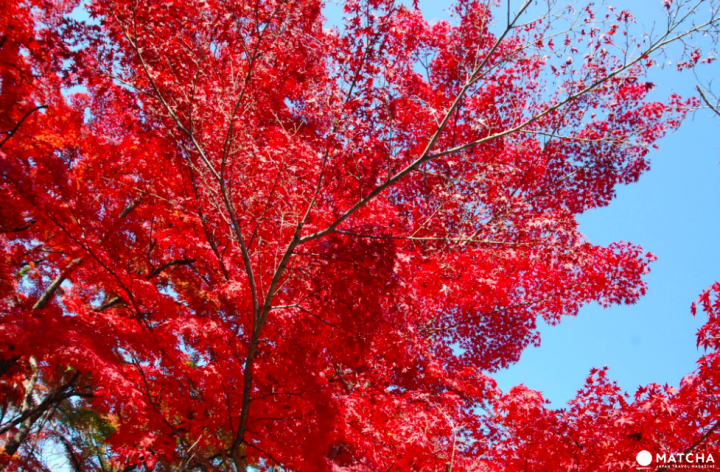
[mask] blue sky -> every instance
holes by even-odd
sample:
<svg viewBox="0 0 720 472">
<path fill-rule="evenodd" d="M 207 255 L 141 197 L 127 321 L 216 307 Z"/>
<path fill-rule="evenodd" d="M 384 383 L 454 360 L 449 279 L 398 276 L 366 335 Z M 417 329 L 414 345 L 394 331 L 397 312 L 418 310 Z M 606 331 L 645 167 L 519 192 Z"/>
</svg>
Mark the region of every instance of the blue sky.
<svg viewBox="0 0 720 472">
<path fill-rule="evenodd" d="M 542 346 L 525 350 L 519 363 L 494 376 L 504 391 L 520 383 L 540 391 L 557 407 L 562 407 L 582 386 L 591 368 L 609 366 L 611 375 L 622 388 L 632 394 L 638 386 L 653 382 L 677 385 L 682 377 L 692 371 L 701 353 L 695 346 L 695 333 L 705 320 L 704 316 L 692 317 L 689 307 L 703 289 L 720 277 L 719 224 L 717 214 L 720 204 L 720 120 L 708 111 L 701 111 L 689 117 L 680 129 L 659 142 L 660 150 L 651 153 L 652 167 L 636 184 L 619 188 L 616 199 L 607 207 L 590 211 L 580 216 L 581 230 L 593 243 L 605 245 L 615 241 L 629 241 L 639 244 L 658 257 L 647 280 L 649 292 L 638 304 L 603 309 L 596 305 L 584 307 L 577 318 L 565 318 L 558 327 L 541 326 Z M 657 84 L 652 99 L 662 100 L 674 91 L 686 96 L 694 94 L 695 79 L 691 73 L 677 73 L 674 67 L 656 70 L 650 79 Z M 661 0 L 612 0 L 612 6 L 631 10 L 640 25 L 647 29 L 663 19 Z M 420 7 L 427 20 L 447 18 L 446 2 L 420 0 Z M 332 24 L 339 20 L 340 7 L 330 2 L 325 12 Z"/>
<path fill-rule="evenodd" d="M 610 374 L 622 388 L 632 394 L 638 386 L 653 382 L 677 385 L 682 377 L 692 371 L 701 353 L 696 347 L 695 334 L 705 320 L 705 316 L 692 317 L 689 307 L 703 289 L 720 278 L 720 223 L 717 217 L 720 200 L 720 120 L 706 109 L 689 116 L 679 130 L 659 142 L 660 150 L 651 153 L 652 169 L 640 178 L 638 183 L 618 188 L 617 197 L 609 206 L 587 212 L 579 218 L 581 231 L 594 243 L 604 245 L 616 241 L 629 241 L 639 244 L 658 257 L 647 280 L 649 293 L 635 305 L 603 309 L 596 305 L 584 307 L 577 318 L 565 318 L 558 327 L 542 326 L 542 345 L 538 348 L 529 348 L 518 363 L 495 377 L 503 390 L 520 383 L 541 391 L 558 407 L 574 396 L 592 367 L 610 366 Z M 673 92 L 686 96 L 695 95 L 696 78 L 690 73 L 678 73 L 674 67 L 655 70 L 650 79 L 658 85 L 651 98 L 661 100 Z M 611 5 L 630 10 L 647 30 L 654 21 L 662 21 L 661 0 L 623 1 L 614 0 Z M 713 69 L 701 71 L 706 79 L 710 77 Z"/>
<path fill-rule="evenodd" d="M 720 206 L 720 121 L 703 111 L 688 119 L 680 129 L 660 142 L 660 150 L 652 153 L 652 168 L 635 184 L 619 188 L 617 198 L 607 207 L 590 211 L 580 217 L 581 231 L 594 243 L 603 244 L 623 240 L 640 244 L 658 257 L 647 280 L 649 293 L 635 305 L 603 309 L 596 305 L 583 308 L 577 317 L 564 319 L 559 326 L 542 328 L 542 346 L 525 351 L 519 363 L 495 376 L 503 390 L 520 383 L 541 391 L 557 406 L 564 404 L 582 385 L 591 367 L 610 366 L 610 375 L 630 394 L 640 385 L 652 382 L 677 384 L 684 375 L 691 372 L 700 354 L 695 345 L 695 333 L 705 320 L 704 316 L 692 317 L 689 308 L 702 289 L 720 278 L 719 222 L 716 214 Z M 692 84 L 691 77 L 663 73 L 665 85 L 683 89 Z"/>
</svg>

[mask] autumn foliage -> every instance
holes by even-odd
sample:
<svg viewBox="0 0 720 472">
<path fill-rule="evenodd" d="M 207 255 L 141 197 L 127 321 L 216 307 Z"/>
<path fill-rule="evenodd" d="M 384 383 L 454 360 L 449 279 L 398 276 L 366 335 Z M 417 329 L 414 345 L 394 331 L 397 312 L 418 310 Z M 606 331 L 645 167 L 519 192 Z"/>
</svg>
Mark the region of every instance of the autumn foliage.
<svg viewBox="0 0 720 472">
<path fill-rule="evenodd" d="M 708 19 L 683 2 L 665 2 L 672 21 L 660 36 L 637 39 L 638 50 L 622 51 L 634 20 L 630 13 L 603 8 L 563 9 L 526 22 L 527 4 L 507 16 L 494 3 L 460 0 L 453 8 L 453 21 L 427 22 L 417 8 L 385 0 L 348 0 L 341 28 L 328 26 L 318 0 L 93 0 L 82 4 L 60 0 L 2 0 L 0 22 L 0 435 L 5 446 L 0 466 L 8 470 L 45 470 L 47 448 L 61 449 L 72 471 L 186 470 L 401 471 L 622 470 L 632 468 L 638 450 L 681 452 L 717 441 L 720 314 L 717 284 L 698 301 L 710 318 L 697 339 L 708 352 L 678 388 L 650 384 L 629 398 L 598 369 L 566 409 L 550 410 L 540 394 L 521 386 L 501 393 L 491 374 L 517 361 L 526 346 L 539 343 L 538 318 L 554 325 L 592 301 L 605 305 L 635 302 L 647 290 L 643 279 L 654 256 L 629 242 L 598 247 L 578 233 L 577 214 L 609 203 L 618 185 L 632 183 L 649 168 L 648 151 L 698 104 L 695 99 L 647 100 L 652 84 L 642 77 L 671 43 L 683 39 L 687 66 L 703 59 L 686 41 L 712 31 L 720 19 L 713 4 Z M 78 22 L 69 12 L 86 11 L 90 19 Z"/>
</svg>

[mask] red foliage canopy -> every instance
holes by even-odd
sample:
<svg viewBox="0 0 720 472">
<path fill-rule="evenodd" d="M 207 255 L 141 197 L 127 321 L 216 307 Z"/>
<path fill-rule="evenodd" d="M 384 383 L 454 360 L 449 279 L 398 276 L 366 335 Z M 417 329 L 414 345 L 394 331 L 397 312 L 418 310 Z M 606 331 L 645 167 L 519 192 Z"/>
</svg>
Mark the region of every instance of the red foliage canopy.
<svg viewBox="0 0 720 472">
<path fill-rule="evenodd" d="M 96 0 L 83 5 L 92 20 L 77 22 L 66 15 L 78 4 L 59 0 L 3 1 L 0 28 L 0 129 L 0 321 L 3 460 L 10 470 L 41 470 L 43 444 L 62 447 L 73 470 L 270 470 L 279 466 L 294 471 L 619 469 L 630 466 L 639 448 L 681 450 L 716 433 L 718 307 L 707 295 L 701 300 L 711 319 L 698 339 L 713 350 L 679 389 L 648 385 L 631 402 L 598 370 L 566 410 L 548 410 L 539 394 L 521 386 L 503 395 L 488 374 L 516 362 L 525 347 L 538 343 L 537 318 L 554 324 L 593 300 L 604 305 L 635 302 L 645 291 L 644 275 L 653 256 L 630 242 L 597 247 L 577 232 L 576 214 L 609 203 L 617 185 L 634 182 L 649 167 L 648 151 L 696 103 L 672 96 L 664 104 L 645 100 L 652 85 L 641 79 L 655 56 L 682 34 L 706 33 L 718 24 L 718 15 L 689 24 L 688 5 L 667 2 L 675 20 L 661 36 L 639 40 L 639 54 L 616 52 L 615 37 L 630 38 L 630 13 L 561 10 L 524 24 L 523 12 L 495 22 L 491 4 L 462 0 L 453 8 L 454 22 L 428 23 L 418 10 L 383 0 L 348 0 L 343 28 L 327 28 L 319 0 L 222 1 Z"/>
</svg>

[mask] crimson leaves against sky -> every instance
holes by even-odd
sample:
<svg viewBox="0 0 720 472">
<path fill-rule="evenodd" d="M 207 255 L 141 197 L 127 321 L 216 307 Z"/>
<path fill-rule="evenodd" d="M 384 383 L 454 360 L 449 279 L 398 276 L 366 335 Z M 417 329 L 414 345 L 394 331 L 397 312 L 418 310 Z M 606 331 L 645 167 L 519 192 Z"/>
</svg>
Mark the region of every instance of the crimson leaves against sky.
<svg viewBox="0 0 720 472">
<path fill-rule="evenodd" d="M 328 27 L 318 0 L 88 0 L 0 0 L 0 48 L 0 467 L 8 471 L 52 470 L 103 471 L 586 471 L 633 469 L 636 452 L 703 452 L 720 439 L 719 284 L 702 293 L 698 305 L 710 318 L 697 337 L 707 352 L 678 388 L 650 384 L 628 397 L 600 370 L 592 371 L 585 386 L 565 409 L 551 410 L 539 393 L 521 386 L 501 393 L 491 374 L 517 361 L 526 346 L 539 344 L 538 319 L 555 324 L 591 302 L 609 305 L 635 302 L 647 290 L 643 277 L 655 257 L 629 242 L 598 247 L 578 233 L 577 214 L 611 202 L 617 185 L 633 183 L 649 168 L 648 151 L 702 102 L 674 95 L 659 103 L 648 99 L 647 71 L 674 55 L 681 69 L 709 62 L 720 13 L 714 1 L 664 1 L 668 22 L 653 32 L 638 31 L 632 13 L 601 6 L 459 0 L 452 8 L 452 21 L 427 22 L 416 7 L 387 0 L 345 1 L 343 27 Z M 77 22 L 68 14 L 82 7 L 91 19 Z"/>
</svg>

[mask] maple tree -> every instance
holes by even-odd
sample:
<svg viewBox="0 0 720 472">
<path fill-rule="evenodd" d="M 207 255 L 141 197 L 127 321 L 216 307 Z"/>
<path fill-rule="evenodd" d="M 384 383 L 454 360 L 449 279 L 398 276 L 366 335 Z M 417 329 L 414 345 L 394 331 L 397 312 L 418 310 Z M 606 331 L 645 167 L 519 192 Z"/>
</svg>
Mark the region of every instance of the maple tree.
<svg viewBox="0 0 720 472">
<path fill-rule="evenodd" d="M 427 22 L 417 8 L 383 0 L 348 0 L 343 28 L 328 28 L 320 1 L 100 0 L 83 3 L 92 20 L 79 22 L 68 16 L 79 2 L 55 0 L 2 1 L 0 127 L 5 130 L 0 145 L 0 365 L 2 466 L 9 470 L 44 470 L 43 447 L 60 446 L 73 470 L 453 470 L 592 470 L 628 467 L 638 449 L 697 448 L 718 438 L 717 363 L 718 302 L 708 290 L 700 300 L 710 319 L 698 338 L 711 351 L 678 389 L 650 384 L 629 401 L 600 369 L 565 410 L 549 410 L 540 395 L 521 386 L 502 394 L 490 374 L 517 361 L 525 347 L 539 343 L 537 319 L 553 324 L 593 301 L 606 305 L 635 302 L 646 290 L 643 277 L 654 257 L 631 243 L 595 246 L 578 232 L 576 215 L 609 202 L 617 185 L 635 182 L 649 167 L 648 150 L 700 102 L 671 95 L 664 104 L 646 99 L 653 85 L 642 78 L 671 44 L 683 45 L 681 68 L 712 59 L 690 43 L 696 36 L 716 33 L 720 12 L 713 2 L 666 1 L 668 27 L 656 36 L 633 37 L 629 11 L 550 8 L 536 20 L 526 21 L 530 1 L 503 15 L 494 3 L 460 0 L 453 8 L 454 21 Z"/>
</svg>

